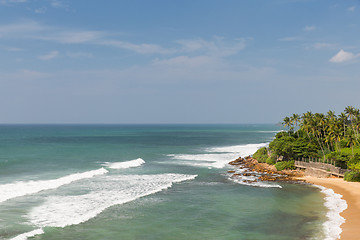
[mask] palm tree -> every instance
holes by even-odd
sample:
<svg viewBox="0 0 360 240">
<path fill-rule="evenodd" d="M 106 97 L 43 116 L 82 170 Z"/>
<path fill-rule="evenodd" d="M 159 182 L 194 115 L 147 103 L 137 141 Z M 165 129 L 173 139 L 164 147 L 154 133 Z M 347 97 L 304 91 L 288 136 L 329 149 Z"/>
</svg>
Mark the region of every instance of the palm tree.
<svg viewBox="0 0 360 240">
<path fill-rule="evenodd" d="M 300 120 L 300 116 L 297 114 L 293 114 L 290 119 L 291 119 L 291 120 L 294 124 L 295 125 L 295 129 L 296 129 Z M 297 132 L 298 138 L 299 136 L 299 132 Z"/>
<path fill-rule="evenodd" d="M 348 119 L 345 113 L 342 112 L 339 116 L 339 118 L 338 118 L 340 122 L 341 122 L 343 126 L 343 132 L 344 130 L 343 134 L 344 138 L 346 134 L 346 127 Z"/>
<path fill-rule="evenodd" d="M 315 113 L 314 118 L 312 129 L 313 133 L 316 137 L 319 145 L 322 151 L 323 155 L 324 159 L 325 158 L 325 154 L 323 144 L 322 145 L 323 139 L 323 133 L 322 135 L 323 127 L 324 122 L 325 124 L 325 119 L 323 114 L 317 113 Z"/>
<path fill-rule="evenodd" d="M 358 113 L 358 112 L 355 108 L 351 106 L 347 106 L 345 109 L 345 113 L 348 118 L 350 118 L 350 123 L 354 132 L 355 136 L 356 137 L 357 137 L 354 125 L 354 118 Z"/>
<path fill-rule="evenodd" d="M 309 139 L 311 139 L 310 135 L 311 129 L 311 123 L 313 116 L 313 114 L 312 113 L 308 111 L 308 112 L 303 114 L 301 118 L 300 125 L 300 129 L 301 129 L 305 132 L 307 133 Z"/>
<path fill-rule="evenodd" d="M 358 142 L 354 134 L 349 134 L 347 138 L 347 145 L 350 145 L 352 149 L 352 155 L 354 158 L 354 145 L 358 144 Z"/>
<path fill-rule="evenodd" d="M 292 125 L 292 122 L 290 118 L 289 117 L 285 117 L 283 120 L 283 122 L 282 122 L 284 126 L 289 128 L 288 132 L 290 136 L 290 129 Z"/>
</svg>

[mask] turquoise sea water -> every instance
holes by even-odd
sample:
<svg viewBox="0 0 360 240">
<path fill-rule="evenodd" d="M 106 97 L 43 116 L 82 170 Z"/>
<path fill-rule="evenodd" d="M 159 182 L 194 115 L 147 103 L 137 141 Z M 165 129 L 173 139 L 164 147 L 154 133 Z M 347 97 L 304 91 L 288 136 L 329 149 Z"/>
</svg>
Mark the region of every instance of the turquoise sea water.
<svg viewBox="0 0 360 240">
<path fill-rule="evenodd" d="M 229 178 L 227 171 L 234 168 L 226 163 L 238 157 L 251 154 L 259 147 L 271 140 L 280 128 L 273 125 L 0 125 L 0 239 L 54 239 L 240 239 L 325 239 L 323 224 L 326 220 L 327 210 L 324 206 L 323 194 L 316 188 L 306 185 L 282 183 L 265 183 L 249 186 L 238 180 Z"/>
</svg>

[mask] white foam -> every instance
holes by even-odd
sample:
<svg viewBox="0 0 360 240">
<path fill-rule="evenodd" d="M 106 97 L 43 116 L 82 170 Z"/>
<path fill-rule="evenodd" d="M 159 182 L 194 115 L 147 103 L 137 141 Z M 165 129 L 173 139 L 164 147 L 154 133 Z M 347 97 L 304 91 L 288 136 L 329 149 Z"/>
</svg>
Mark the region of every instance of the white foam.
<svg viewBox="0 0 360 240">
<path fill-rule="evenodd" d="M 226 154 L 217 154 L 213 153 L 215 154 L 179 154 L 167 155 L 177 160 L 181 160 L 182 161 L 177 161 L 174 163 L 193 166 L 202 167 L 207 167 L 222 168 L 226 166 L 228 162 L 229 162 L 235 159 L 236 157 L 237 156 L 232 153 Z"/>
<path fill-rule="evenodd" d="M 268 130 L 270 131 L 258 131 L 256 132 L 267 133 L 273 133 L 284 132 L 284 130 L 276 130 L 272 131 Z"/>
<path fill-rule="evenodd" d="M 136 167 L 140 166 L 146 162 L 143 159 L 139 158 L 134 160 L 122 162 L 107 162 L 102 165 L 104 166 L 113 169 L 125 169 L 129 168 Z"/>
<path fill-rule="evenodd" d="M 82 185 L 91 191 L 88 194 L 67 196 L 49 196 L 43 204 L 34 208 L 27 216 L 31 223 L 37 226 L 42 227 L 50 226 L 55 227 L 63 227 L 84 222 L 96 216 L 107 208 L 116 205 L 125 203 L 163 190 L 171 187 L 173 183 L 194 179 L 197 175 L 167 174 L 159 174 L 155 175 L 107 175 L 94 179 L 90 182 L 83 181 Z"/>
<path fill-rule="evenodd" d="M 33 237 L 37 235 L 43 234 L 44 232 L 42 228 L 38 229 L 28 232 L 21 234 L 11 239 L 12 240 L 27 240 L 29 236 L 30 237 Z"/>
<path fill-rule="evenodd" d="M 235 170 L 235 175 L 231 173 L 228 173 L 227 175 L 229 180 L 242 185 L 258 187 L 267 188 L 282 188 L 282 186 L 281 185 L 265 181 L 260 181 L 258 180 L 261 175 L 255 172 L 250 172 L 253 174 L 250 176 L 244 176 L 243 174 L 247 172 L 249 173 L 247 168 L 240 168 Z"/>
<path fill-rule="evenodd" d="M 240 145 L 230 146 L 220 147 L 208 148 L 207 151 L 210 152 L 221 152 L 232 153 L 237 154 L 238 158 L 239 156 L 243 157 L 254 154 L 259 148 L 267 146 L 270 143 L 261 143 L 257 144 L 252 144 Z"/>
<path fill-rule="evenodd" d="M 262 143 L 258 144 L 251 144 L 231 146 L 223 147 L 219 147 L 209 148 L 205 149 L 206 154 L 172 154 L 168 156 L 177 161 L 171 162 L 176 164 L 187 165 L 199 167 L 218 168 L 224 168 L 229 162 L 234 160 L 241 156 L 244 157 L 252 154 L 256 152 L 260 148 L 268 145 L 268 143 Z"/>
<path fill-rule="evenodd" d="M 265 188 L 281 188 L 283 187 L 277 184 L 271 183 L 270 183 L 262 181 L 252 182 L 246 182 L 246 180 L 254 180 L 258 179 L 254 177 L 251 178 L 243 176 L 244 177 L 232 178 L 228 178 L 232 181 L 239 184 L 249 186 Z"/>
<path fill-rule="evenodd" d="M 29 181 L 23 182 L 25 181 L 20 181 L 12 183 L 0 185 L 0 203 L 14 198 L 31 194 L 37 193 L 44 190 L 55 189 L 59 187 L 81 179 L 91 178 L 97 175 L 101 175 L 109 172 L 103 168 L 99 169 L 85 172 L 81 173 L 77 173 L 69 175 L 57 179 L 47 180 Z"/>
<path fill-rule="evenodd" d="M 342 200 L 342 195 L 336 193 L 331 189 L 326 188 L 322 186 L 314 185 L 319 188 L 320 188 L 322 193 L 326 195 L 324 204 L 329 210 L 326 216 L 327 216 L 328 220 L 323 225 L 326 236 L 325 240 L 335 240 L 340 238 L 340 235 L 342 231 L 341 226 L 345 221 L 345 219 L 339 214 L 342 212 L 347 208 L 347 204 L 345 200 L 343 198 Z"/>
</svg>

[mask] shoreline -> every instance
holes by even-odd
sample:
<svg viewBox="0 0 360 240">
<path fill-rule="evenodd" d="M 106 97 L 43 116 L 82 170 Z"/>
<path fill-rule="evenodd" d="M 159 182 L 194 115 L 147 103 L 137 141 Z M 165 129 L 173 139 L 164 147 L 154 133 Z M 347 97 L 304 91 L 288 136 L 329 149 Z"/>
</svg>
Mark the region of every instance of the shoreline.
<svg viewBox="0 0 360 240">
<path fill-rule="evenodd" d="M 321 186 L 326 188 L 331 189 L 336 193 L 342 195 L 342 199 L 344 199 L 347 204 L 347 208 L 339 214 L 345 219 L 345 223 L 341 224 L 342 231 L 340 235 L 340 240 L 354 240 L 359 239 L 360 233 L 360 183 L 356 182 L 347 182 L 340 178 L 320 178 L 308 176 L 305 176 L 298 179 L 304 180 L 308 183 L 315 185 Z"/>
<path fill-rule="evenodd" d="M 337 212 L 336 215 L 341 216 L 345 220 L 340 220 L 333 217 L 328 220 L 333 221 L 346 221 L 343 223 L 339 222 L 338 235 L 340 232 L 340 240 L 358 240 L 360 235 L 360 182 L 347 182 L 342 179 L 344 178 L 322 178 L 305 175 L 297 170 L 276 171 L 274 166 L 264 163 L 260 163 L 256 160 L 250 157 L 240 158 L 228 163 L 228 164 L 242 168 L 241 166 L 248 168 L 250 171 L 254 171 L 267 174 L 257 179 L 257 181 L 285 181 L 289 182 L 294 181 L 300 181 L 308 183 L 320 188 L 331 189 L 335 194 L 342 195 L 338 197 L 345 201 L 347 206 L 342 212 L 334 209 L 329 209 L 330 212 Z M 330 202 L 334 208 L 340 208 L 339 203 Z M 239 175 L 233 171 L 228 172 L 235 174 L 232 176 Z M 279 177 L 271 177 L 278 174 L 283 175 Z M 323 194 L 329 195 L 323 190 Z M 325 197 L 325 201 L 326 199 L 328 196 Z"/>
</svg>

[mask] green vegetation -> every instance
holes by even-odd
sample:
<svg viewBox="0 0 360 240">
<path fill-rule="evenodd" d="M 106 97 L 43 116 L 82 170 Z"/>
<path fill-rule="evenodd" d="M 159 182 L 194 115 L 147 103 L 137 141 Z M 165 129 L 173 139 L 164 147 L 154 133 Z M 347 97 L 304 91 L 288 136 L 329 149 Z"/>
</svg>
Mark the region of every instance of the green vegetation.
<svg viewBox="0 0 360 240">
<path fill-rule="evenodd" d="M 290 160 L 292 161 L 281 161 L 276 163 L 275 166 L 278 171 L 281 171 L 285 169 L 295 169 L 294 160 Z"/>
<path fill-rule="evenodd" d="M 349 171 L 351 172 L 346 172 L 344 176 L 344 179 L 345 181 L 360 182 L 360 173 L 357 171 Z"/>
<path fill-rule="evenodd" d="M 336 166 L 351 169 L 351 172 L 346 174 L 345 180 L 354 181 L 360 177 L 360 110 L 348 105 L 343 112 L 337 115 L 332 111 L 329 111 L 325 114 L 307 112 L 301 115 L 294 114 L 290 117 L 285 117 L 282 123 L 287 130 L 276 134 L 275 139 L 270 143 L 268 148 L 261 148 L 252 156 L 262 162 L 266 162 L 270 164 L 275 164 L 277 169 L 285 169 L 292 168 L 291 161 L 300 158 L 319 158 L 323 161 L 334 161 Z"/>
<path fill-rule="evenodd" d="M 258 149 L 256 153 L 253 155 L 253 159 L 254 158 L 258 160 L 258 162 L 265 163 L 268 157 L 268 155 L 267 148 L 265 147 Z"/>
</svg>

